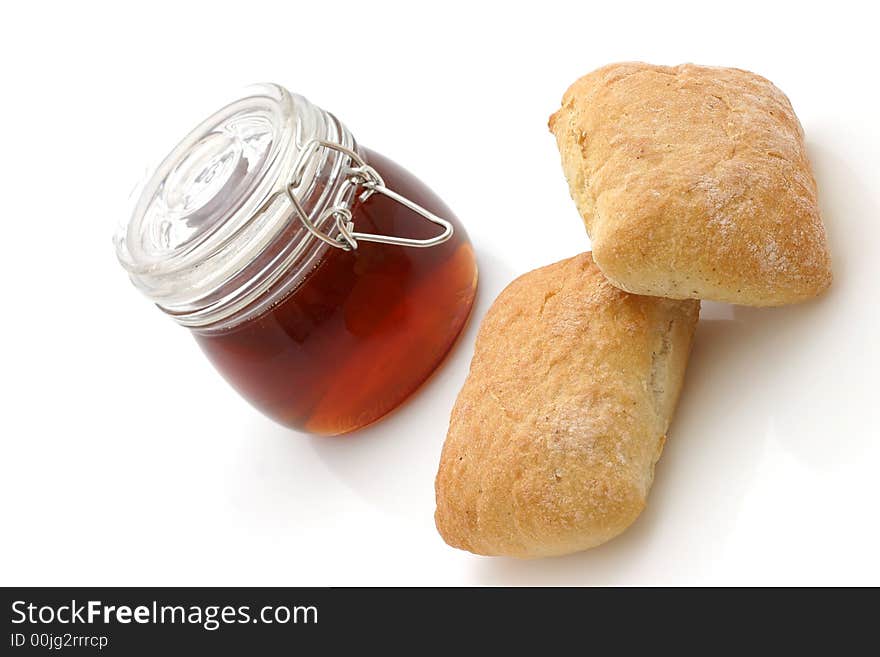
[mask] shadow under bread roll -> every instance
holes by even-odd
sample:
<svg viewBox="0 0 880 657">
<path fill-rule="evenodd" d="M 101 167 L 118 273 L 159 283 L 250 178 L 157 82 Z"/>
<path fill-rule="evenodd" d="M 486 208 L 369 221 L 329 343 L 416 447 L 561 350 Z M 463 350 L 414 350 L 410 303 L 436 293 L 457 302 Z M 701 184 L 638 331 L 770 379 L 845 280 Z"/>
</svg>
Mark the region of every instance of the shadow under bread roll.
<svg viewBox="0 0 880 657">
<path fill-rule="evenodd" d="M 452 546 L 485 555 L 536 557 L 566 554 L 599 545 L 624 531 L 642 512 L 680 390 L 699 311 L 699 302 L 632 295 L 610 285 L 587 253 L 536 270 L 517 278 L 499 295 L 481 324 L 468 377 L 454 406 L 436 480 L 436 524 L 444 540 Z"/>
</svg>

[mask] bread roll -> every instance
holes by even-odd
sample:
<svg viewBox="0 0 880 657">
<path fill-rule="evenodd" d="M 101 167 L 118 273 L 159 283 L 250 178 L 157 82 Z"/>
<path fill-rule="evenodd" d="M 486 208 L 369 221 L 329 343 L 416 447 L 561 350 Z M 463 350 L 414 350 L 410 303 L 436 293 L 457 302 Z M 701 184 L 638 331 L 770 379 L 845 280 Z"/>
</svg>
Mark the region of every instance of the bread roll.
<svg viewBox="0 0 880 657">
<path fill-rule="evenodd" d="M 454 406 L 436 481 L 436 525 L 448 544 L 479 554 L 533 557 L 566 554 L 601 544 L 624 531 L 642 511 L 680 389 L 699 310 L 699 301 L 679 301 L 627 294 L 608 283 L 587 253 L 525 274 L 507 286 L 482 321 L 469 374 Z"/>
<path fill-rule="evenodd" d="M 556 137 L 569 186 L 592 241 L 594 260 L 616 286 L 633 293 L 678 298 L 700 298 L 757 306 L 774 306 L 805 300 L 822 292 L 831 282 L 830 258 L 817 202 L 817 190 L 804 145 L 802 129 L 786 96 L 766 79 L 744 70 L 686 65 L 670 67 L 627 62 L 606 66 L 577 80 L 564 95 L 562 106 L 550 119 L 550 128 Z"/>
</svg>

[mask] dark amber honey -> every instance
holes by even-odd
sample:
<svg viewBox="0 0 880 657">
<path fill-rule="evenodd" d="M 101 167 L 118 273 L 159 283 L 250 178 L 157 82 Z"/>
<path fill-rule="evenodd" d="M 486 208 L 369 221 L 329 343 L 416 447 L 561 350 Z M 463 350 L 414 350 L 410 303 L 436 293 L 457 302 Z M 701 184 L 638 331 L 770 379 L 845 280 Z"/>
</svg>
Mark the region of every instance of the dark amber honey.
<svg viewBox="0 0 880 657">
<path fill-rule="evenodd" d="M 335 435 L 366 426 L 397 407 L 424 382 L 448 352 L 467 320 L 475 295 L 477 270 L 472 245 L 448 207 L 419 180 L 385 157 L 364 148 L 365 159 L 382 175 L 387 186 L 455 225 L 453 237 L 441 245 L 419 248 L 360 241 L 355 251 L 328 248 L 317 268 L 283 301 L 263 315 L 221 332 L 194 332 L 199 345 L 232 386 L 266 414 L 286 426 L 318 434 Z M 443 230 L 384 195 L 375 194 L 352 208 L 355 231 L 422 239 L 435 236 Z"/>
</svg>

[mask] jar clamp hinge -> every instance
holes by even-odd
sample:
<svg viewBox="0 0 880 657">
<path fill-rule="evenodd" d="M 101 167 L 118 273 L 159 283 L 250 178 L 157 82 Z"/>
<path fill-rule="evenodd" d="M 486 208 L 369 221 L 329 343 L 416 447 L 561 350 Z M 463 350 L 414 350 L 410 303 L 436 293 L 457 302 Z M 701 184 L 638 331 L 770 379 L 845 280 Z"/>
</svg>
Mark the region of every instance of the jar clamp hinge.
<svg viewBox="0 0 880 657">
<path fill-rule="evenodd" d="M 346 250 L 356 250 L 359 240 L 420 248 L 430 247 L 444 243 L 453 235 L 453 227 L 451 223 L 437 216 L 411 200 L 386 187 L 381 175 L 353 150 L 334 142 L 322 140 L 311 140 L 306 144 L 293 169 L 293 175 L 286 187 L 287 195 L 300 221 L 311 234 L 329 245 Z M 362 203 L 374 193 L 383 194 L 444 229 L 440 235 L 427 239 L 415 239 L 355 231 L 349 204 L 345 201 L 349 187 L 363 187 L 359 198 Z M 310 159 L 315 156 L 319 148 L 336 150 L 349 158 L 354 165 L 345 170 L 345 177 L 331 206 L 323 211 L 317 222 L 322 225 L 329 215 L 334 217 L 338 234 L 335 238 L 320 230 L 310 218 L 293 191 L 301 184 L 305 169 Z"/>
</svg>

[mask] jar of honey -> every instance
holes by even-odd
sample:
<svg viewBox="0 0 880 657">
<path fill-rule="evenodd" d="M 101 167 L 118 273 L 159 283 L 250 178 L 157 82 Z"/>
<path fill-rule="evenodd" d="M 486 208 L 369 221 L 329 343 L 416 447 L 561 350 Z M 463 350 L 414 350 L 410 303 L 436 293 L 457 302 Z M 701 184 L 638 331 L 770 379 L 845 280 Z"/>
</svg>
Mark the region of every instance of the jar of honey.
<svg viewBox="0 0 880 657">
<path fill-rule="evenodd" d="M 162 310 L 190 330 L 202 350 L 232 386 L 262 412 L 290 428 L 332 436 L 365 427 L 397 407 L 425 381 L 449 351 L 466 322 L 474 300 L 477 277 L 475 254 L 464 230 L 450 210 L 427 186 L 392 160 L 360 145 L 335 116 L 277 85 L 258 85 L 202 122 L 171 151 L 144 185 L 132 214 L 116 235 L 117 255 L 135 285 Z"/>
</svg>

